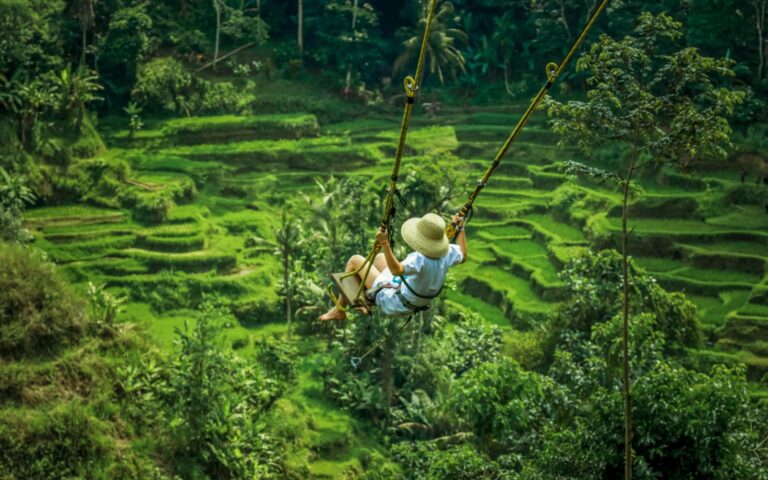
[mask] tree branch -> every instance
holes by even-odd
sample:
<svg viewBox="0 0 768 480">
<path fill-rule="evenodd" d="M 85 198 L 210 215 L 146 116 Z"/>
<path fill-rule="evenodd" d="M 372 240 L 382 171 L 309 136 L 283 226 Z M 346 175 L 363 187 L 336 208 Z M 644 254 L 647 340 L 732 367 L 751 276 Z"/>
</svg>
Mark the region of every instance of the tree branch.
<svg viewBox="0 0 768 480">
<path fill-rule="evenodd" d="M 214 61 L 212 61 L 196 70 L 192 73 L 196 74 L 210 67 L 215 63 L 218 63 L 227 58 L 243 50 L 255 45 L 255 42 L 250 42 L 236 49 L 225 55 L 220 57 Z"/>
</svg>

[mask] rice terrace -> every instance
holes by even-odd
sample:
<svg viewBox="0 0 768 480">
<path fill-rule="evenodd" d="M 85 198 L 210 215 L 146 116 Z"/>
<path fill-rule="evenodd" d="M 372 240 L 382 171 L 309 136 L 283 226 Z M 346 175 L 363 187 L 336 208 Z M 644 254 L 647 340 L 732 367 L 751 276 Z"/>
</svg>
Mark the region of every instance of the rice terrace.
<svg viewBox="0 0 768 480">
<path fill-rule="evenodd" d="M 467 479 L 768 479 L 768 52 L 766 0 L 594 0 L 202 1 L 3 0 L 0 4 L 0 300 L 0 479 Z"/>
</svg>

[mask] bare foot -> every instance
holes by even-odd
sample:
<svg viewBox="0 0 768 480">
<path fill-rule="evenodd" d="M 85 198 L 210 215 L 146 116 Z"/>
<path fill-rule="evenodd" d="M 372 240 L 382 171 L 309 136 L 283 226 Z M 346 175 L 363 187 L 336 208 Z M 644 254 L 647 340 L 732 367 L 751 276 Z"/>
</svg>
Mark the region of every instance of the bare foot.
<svg viewBox="0 0 768 480">
<path fill-rule="evenodd" d="M 338 308 L 334 307 L 326 313 L 318 318 L 321 321 L 344 320 L 346 319 L 346 313 Z"/>
</svg>

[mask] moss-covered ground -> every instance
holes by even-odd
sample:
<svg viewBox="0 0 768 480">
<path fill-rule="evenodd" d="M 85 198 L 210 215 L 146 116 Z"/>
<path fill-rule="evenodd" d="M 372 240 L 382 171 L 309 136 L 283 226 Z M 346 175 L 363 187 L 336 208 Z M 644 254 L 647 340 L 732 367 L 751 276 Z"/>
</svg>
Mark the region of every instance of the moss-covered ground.
<svg viewBox="0 0 768 480">
<path fill-rule="evenodd" d="M 102 155 L 105 161 L 130 165 L 130 172 L 124 181 L 147 194 L 194 182 L 198 191 L 193 200 L 180 199 L 162 224 L 143 223 L 127 210 L 106 207 L 108 198 L 94 201 L 101 206 L 63 205 L 31 210 L 26 219 L 39 247 L 60 265 L 70 281 L 83 289 L 88 281 L 106 283 L 110 289 L 131 297 L 120 319 L 145 324 L 161 345 L 171 349 L 174 329 L 192 318 L 191 310 L 208 297 L 227 298 L 235 305 L 259 305 L 232 325 L 231 339 L 245 338 L 250 346 L 258 336 L 284 334 L 284 325 L 275 323 L 279 266 L 270 249 L 246 246 L 248 236 L 273 240 L 281 206 L 274 192 L 312 192 L 316 177 L 359 175 L 387 179 L 399 121 L 395 112 L 344 122 L 322 121 L 306 110 L 281 107 L 255 117 L 224 116 L 149 122 L 133 141 L 116 119 L 104 122 L 108 151 Z M 618 194 L 608 186 L 565 177 L 556 167 L 557 162 L 578 158 L 575 152 L 558 149 L 541 116 L 535 118 L 477 201 L 475 218 L 468 228 L 470 263 L 453 270 L 457 288 L 448 292 L 448 299 L 480 313 L 487 321 L 502 326 L 509 337 L 524 335 L 555 307 L 563 292 L 558 272 L 569 259 L 588 248 L 617 247 L 620 230 Z M 645 193 L 633 203 L 632 244 L 634 259 L 669 289 L 686 292 L 697 305 L 708 339 L 700 354 L 746 362 L 751 379 L 758 380 L 768 371 L 768 216 L 762 206 L 740 202 L 736 190 L 756 190 L 763 187 L 740 184 L 738 172 L 724 167 L 691 178 L 665 171 L 641 182 Z M 323 341 L 301 336 L 300 384 L 277 407 L 297 423 L 296 450 L 289 455 L 296 478 L 343 478 L 382 451 L 363 425 L 323 399 L 319 364 Z M 436 117 L 418 112 L 410 134 L 404 168 L 407 174 L 415 157 L 451 152 L 469 175 L 479 176 L 517 119 L 516 111 L 468 112 L 446 108 Z M 164 308 L 171 298 L 185 309 Z"/>
</svg>

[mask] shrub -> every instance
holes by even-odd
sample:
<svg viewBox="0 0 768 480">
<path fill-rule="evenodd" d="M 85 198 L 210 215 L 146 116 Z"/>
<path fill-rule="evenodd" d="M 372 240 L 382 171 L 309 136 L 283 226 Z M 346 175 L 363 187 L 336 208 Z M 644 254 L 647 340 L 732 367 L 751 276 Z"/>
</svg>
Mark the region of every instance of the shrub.
<svg viewBox="0 0 768 480">
<path fill-rule="evenodd" d="M 280 315 L 280 305 L 273 301 L 269 301 L 259 298 L 257 299 L 246 299 L 232 305 L 232 314 L 245 326 L 252 326 L 272 321 Z"/>
<path fill-rule="evenodd" d="M 193 79 L 180 62 L 172 57 L 160 57 L 140 66 L 137 80 L 132 92 L 133 98 L 142 106 L 144 110 L 153 112 L 166 111 L 175 113 L 184 111 L 185 103 L 185 98 L 193 84 Z"/>
<path fill-rule="evenodd" d="M 768 201 L 768 194 L 763 186 L 757 186 L 750 184 L 740 184 L 727 190 L 725 197 L 727 204 L 742 205 L 761 205 L 767 201 Z"/>
<path fill-rule="evenodd" d="M 297 349 L 289 343 L 272 337 L 261 339 L 261 341 L 256 346 L 256 358 L 263 367 L 269 376 L 279 381 L 280 384 L 290 384 L 296 382 L 297 376 L 296 359 L 298 355 Z"/>
<path fill-rule="evenodd" d="M 463 444 L 443 449 L 438 448 L 434 443 L 418 442 L 420 443 L 403 443 L 395 445 L 392 449 L 393 456 L 404 466 L 405 473 L 402 478 L 409 480 L 439 480 L 443 479 L 460 480 L 472 480 L 486 478 L 498 478 L 498 467 L 490 460 L 470 445 Z"/>
<path fill-rule="evenodd" d="M 262 413 L 277 398 L 277 389 L 263 376 L 257 364 L 251 364 L 222 348 L 219 342 L 222 332 L 220 313 L 207 309 L 200 313 L 194 327 L 177 330 L 179 350 L 170 364 L 167 383 L 162 388 L 166 398 L 166 415 L 172 431 L 173 447 L 179 457 L 201 466 L 212 478 L 271 478 L 272 457 L 276 455 L 270 451 L 268 437 L 260 433 L 257 421 Z"/>
<path fill-rule="evenodd" d="M 90 478 L 94 471 L 100 470 L 99 466 L 105 459 L 109 446 L 102 433 L 103 427 L 99 421 L 92 417 L 84 407 L 74 401 L 49 411 L 18 411 L 12 410 L 0 412 L 0 470 L 5 478 L 33 479 Z"/>
<path fill-rule="evenodd" d="M 82 304 L 55 272 L 55 267 L 38 254 L 20 247 L 0 243 L 0 331 L 0 356 L 22 357 L 22 356 L 51 353 L 76 342 L 86 327 Z"/>
<path fill-rule="evenodd" d="M 29 235 L 27 231 L 22 227 L 23 213 L 26 204 L 31 204 L 35 198 L 32 192 L 24 183 L 21 179 L 6 172 L 7 171 L 0 166 L 0 240 L 19 241 L 26 240 Z"/>
<path fill-rule="evenodd" d="M 167 220 L 170 211 L 175 205 L 169 193 L 165 191 L 154 192 L 150 193 L 139 193 L 136 189 L 128 188 L 122 191 L 118 196 L 118 201 L 122 207 L 132 209 L 135 220 L 152 223 L 161 223 Z"/>
</svg>

